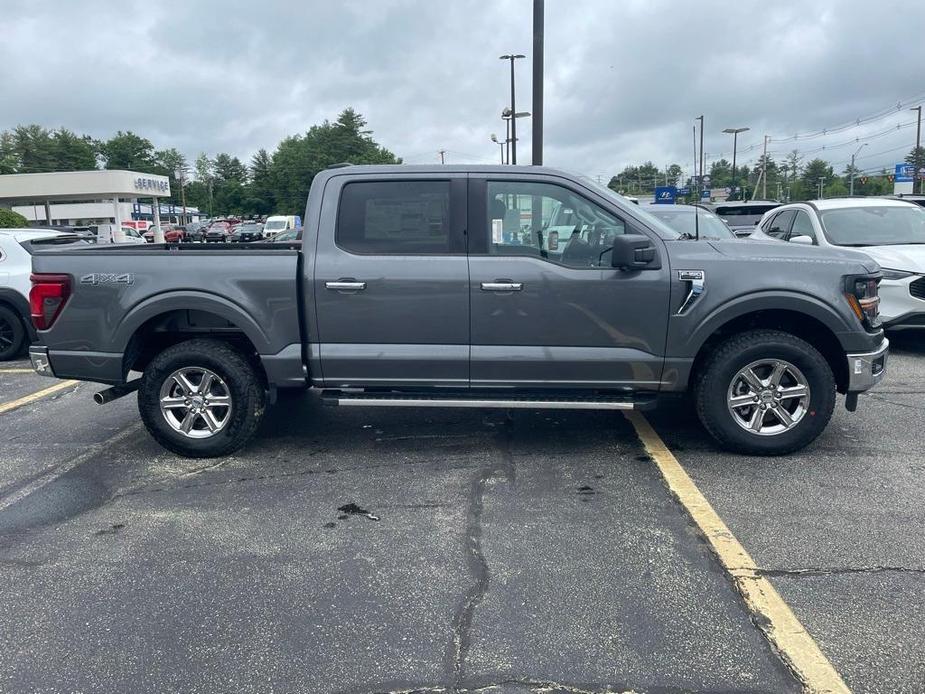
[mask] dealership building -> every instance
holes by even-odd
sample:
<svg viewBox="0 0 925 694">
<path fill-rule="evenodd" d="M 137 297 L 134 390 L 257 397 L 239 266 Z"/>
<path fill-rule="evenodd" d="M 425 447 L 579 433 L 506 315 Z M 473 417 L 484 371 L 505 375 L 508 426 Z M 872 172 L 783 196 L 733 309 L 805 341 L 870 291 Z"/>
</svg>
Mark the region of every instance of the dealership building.
<svg viewBox="0 0 925 694">
<path fill-rule="evenodd" d="M 0 206 L 10 208 L 36 225 L 97 227 L 101 242 L 121 239 L 123 226 L 145 229 L 169 221 L 180 221 L 182 207 L 160 202 L 162 198 L 170 198 L 170 180 L 165 176 L 120 170 L 87 171 L 0 175 Z M 202 216 L 197 208 L 187 208 L 187 221 L 197 221 Z"/>
</svg>

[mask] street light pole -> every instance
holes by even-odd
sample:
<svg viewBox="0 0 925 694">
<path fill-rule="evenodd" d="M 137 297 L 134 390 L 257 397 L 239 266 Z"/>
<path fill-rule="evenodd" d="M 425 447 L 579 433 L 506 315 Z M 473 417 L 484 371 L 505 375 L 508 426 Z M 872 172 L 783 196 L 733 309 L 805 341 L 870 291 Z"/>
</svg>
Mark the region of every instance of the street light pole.
<svg viewBox="0 0 925 694">
<path fill-rule="evenodd" d="M 856 176 L 855 167 L 855 161 L 856 155 L 869 143 L 864 143 L 852 154 L 851 158 L 850 171 L 849 194 L 850 196 L 854 196 L 854 184 Z"/>
<path fill-rule="evenodd" d="M 919 106 L 909 109 L 917 112 L 918 116 L 917 119 L 916 146 L 913 157 L 915 169 L 914 176 L 921 176 L 919 170 L 922 166 L 922 164 L 919 160 L 919 156 L 921 144 L 921 127 L 922 107 L 920 104 Z M 925 190 L 925 179 L 920 177 L 920 194 Z"/>
<path fill-rule="evenodd" d="M 532 153 L 533 165 L 539 166 L 543 164 L 543 127 L 544 105 L 544 0 L 534 0 L 533 9 L 533 118 L 532 141 Z"/>
<path fill-rule="evenodd" d="M 496 134 L 492 133 L 490 137 L 491 141 L 499 145 L 500 147 L 500 164 L 503 165 L 505 164 L 504 158 L 506 142 L 500 141 L 497 138 Z"/>
<path fill-rule="evenodd" d="M 516 152 L 516 119 L 513 115 L 516 113 L 515 96 L 515 75 L 514 64 L 515 60 L 525 58 L 523 54 L 507 54 L 499 57 L 499 59 L 510 61 L 511 100 L 510 108 L 512 116 L 510 121 L 512 146 L 511 147 L 510 163 L 516 165 L 517 161 Z"/>
<path fill-rule="evenodd" d="M 826 179 L 825 177 L 820 177 L 818 178 L 819 184 L 819 200 L 823 199 L 823 189 L 824 183 Z"/>
<path fill-rule="evenodd" d="M 732 167 L 732 177 L 731 194 L 733 199 L 735 199 L 736 191 L 736 163 L 737 141 L 737 135 L 742 132 L 748 131 L 749 127 L 743 127 L 741 128 L 728 128 L 723 130 L 724 133 L 733 134 L 734 138 L 734 143 Z"/>
<path fill-rule="evenodd" d="M 700 120 L 700 157 L 699 162 L 700 184 L 700 191 L 701 195 L 704 188 L 703 182 L 704 170 L 704 152 L 703 148 L 704 126 L 704 116 L 700 115 L 696 120 Z"/>
</svg>

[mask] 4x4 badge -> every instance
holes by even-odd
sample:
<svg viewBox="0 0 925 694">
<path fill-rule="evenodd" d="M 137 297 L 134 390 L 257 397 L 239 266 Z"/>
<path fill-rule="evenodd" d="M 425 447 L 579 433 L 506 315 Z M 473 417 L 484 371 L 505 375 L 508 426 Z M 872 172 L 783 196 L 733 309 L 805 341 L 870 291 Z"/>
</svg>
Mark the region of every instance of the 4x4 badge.
<svg viewBox="0 0 925 694">
<path fill-rule="evenodd" d="M 107 284 L 121 284 L 129 286 L 134 285 L 135 277 L 134 273 L 90 273 L 80 277 L 80 285 L 86 285 L 97 286 Z"/>
</svg>

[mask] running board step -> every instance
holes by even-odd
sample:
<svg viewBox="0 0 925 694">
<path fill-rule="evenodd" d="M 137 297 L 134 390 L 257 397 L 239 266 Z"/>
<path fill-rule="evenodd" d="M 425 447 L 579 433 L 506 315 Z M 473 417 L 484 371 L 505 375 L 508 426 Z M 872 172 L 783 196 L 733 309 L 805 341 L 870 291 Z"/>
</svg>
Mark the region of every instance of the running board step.
<svg viewBox="0 0 925 694">
<path fill-rule="evenodd" d="M 592 397 L 542 397 L 514 396 L 496 397 L 453 395 L 354 393 L 334 391 L 323 391 L 322 400 L 324 404 L 334 406 L 369 407 L 420 407 L 465 408 L 540 409 L 615 410 L 636 410 L 637 404 L 628 399 Z"/>
</svg>

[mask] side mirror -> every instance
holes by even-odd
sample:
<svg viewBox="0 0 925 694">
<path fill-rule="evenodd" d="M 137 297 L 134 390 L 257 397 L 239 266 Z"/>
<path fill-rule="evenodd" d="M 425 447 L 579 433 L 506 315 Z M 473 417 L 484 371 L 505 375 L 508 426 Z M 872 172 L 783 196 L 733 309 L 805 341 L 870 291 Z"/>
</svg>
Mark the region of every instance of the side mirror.
<svg viewBox="0 0 925 694">
<path fill-rule="evenodd" d="M 661 265 L 657 249 L 649 237 L 637 234 L 618 234 L 613 238 L 612 257 L 612 267 L 624 270 L 661 269 Z"/>
<path fill-rule="evenodd" d="M 789 239 L 790 242 L 803 245 L 813 245 L 813 241 L 811 237 L 804 235 L 799 235 Z"/>
</svg>

